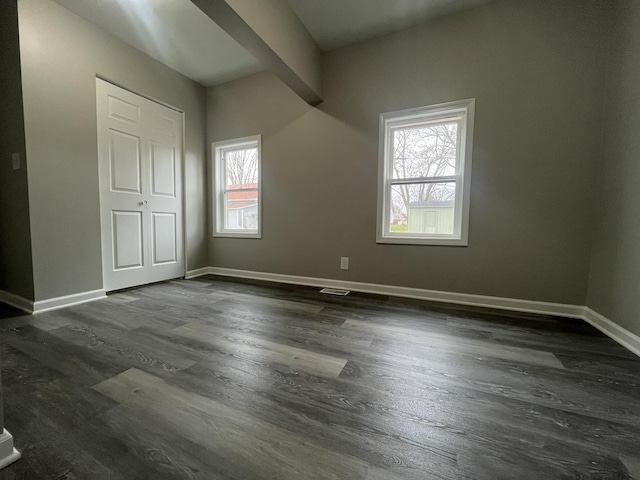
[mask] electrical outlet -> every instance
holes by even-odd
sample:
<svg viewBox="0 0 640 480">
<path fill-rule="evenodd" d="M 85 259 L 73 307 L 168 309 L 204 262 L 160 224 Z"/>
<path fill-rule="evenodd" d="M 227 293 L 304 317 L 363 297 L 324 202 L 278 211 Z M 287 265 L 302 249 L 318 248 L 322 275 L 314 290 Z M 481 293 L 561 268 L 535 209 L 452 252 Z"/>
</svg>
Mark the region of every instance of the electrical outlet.
<svg viewBox="0 0 640 480">
<path fill-rule="evenodd" d="M 340 268 L 343 270 L 349 270 L 349 257 L 341 257 L 340 262 Z"/>
<path fill-rule="evenodd" d="M 21 163 L 20 154 L 19 152 L 17 153 L 13 153 L 12 156 L 12 166 L 13 170 L 19 170 L 21 167 Z"/>
</svg>

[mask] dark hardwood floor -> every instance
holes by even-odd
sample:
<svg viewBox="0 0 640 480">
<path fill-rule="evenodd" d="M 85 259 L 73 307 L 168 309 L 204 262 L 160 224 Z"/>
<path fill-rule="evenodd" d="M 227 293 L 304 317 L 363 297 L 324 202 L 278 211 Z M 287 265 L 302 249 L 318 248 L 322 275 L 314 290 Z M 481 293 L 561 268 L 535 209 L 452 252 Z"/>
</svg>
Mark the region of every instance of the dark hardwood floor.
<svg viewBox="0 0 640 480">
<path fill-rule="evenodd" d="M 24 458 L 0 472 L 0 479 L 174 479 L 640 479 L 640 359 L 580 320 L 428 304 L 419 301 L 353 293 L 346 297 L 323 296 L 314 288 L 208 277 L 157 284 L 109 295 L 108 299 L 34 316 L 23 315 L 9 307 L 0 307 L 0 329 L 6 424 Z"/>
</svg>

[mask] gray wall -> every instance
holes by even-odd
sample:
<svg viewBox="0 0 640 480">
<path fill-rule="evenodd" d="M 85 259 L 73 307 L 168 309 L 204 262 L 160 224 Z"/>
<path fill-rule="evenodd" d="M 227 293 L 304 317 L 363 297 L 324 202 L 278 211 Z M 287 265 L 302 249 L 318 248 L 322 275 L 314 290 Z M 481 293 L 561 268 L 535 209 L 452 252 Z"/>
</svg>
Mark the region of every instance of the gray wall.
<svg viewBox="0 0 640 480">
<path fill-rule="evenodd" d="M 127 45 L 49 0 L 19 0 L 23 88 L 27 154 L 29 161 L 29 182 L 35 299 L 39 300 L 102 288 L 96 122 L 95 78 L 96 73 L 127 88 L 185 110 L 185 142 L 187 262 L 188 270 L 207 266 L 206 226 L 205 101 L 205 88 Z"/>
<path fill-rule="evenodd" d="M 0 54 L 2 72 L 0 76 L 0 265 L 0 289 L 32 300 L 34 295 L 28 196 L 27 173 L 25 154 L 25 138 L 21 83 L 17 1 L 13 0 L 0 1 Z M 12 153 L 20 153 L 22 160 L 22 169 L 13 171 L 11 160 Z"/>
<path fill-rule="evenodd" d="M 263 134 L 263 239 L 212 239 L 209 231 L 209 258 L 213 266 L 329 278 L 583 305 L 586 300 L 598 156 L 600 146 L 606 36 L 609 1 L 572 2 L 515 0 L 500 2 L 323 55 L 323 102 L 318 109 L 310 108 L 268 73 L 207 89 L 208 142 L 255 134 Z M 375 244 L 378 142 L 378 117 L 381 112 L 476 97 L 476 108 L 469 247 L 379 245 Z M 339 271 L 339 256 L 351 256 L 351 271 Z"/>
<path fill-rule="evenodd" d="M 637 335 L 640 335 L 640 89 L 640 3 L 636 0 L 624 0 L 617 3 L 608 73 L 605 115 L 605 128 L 602 159 L 602 170 L 599 180 L 598 216 L 594 236 L 588 298 L 588 306 Z"/>
</svg>

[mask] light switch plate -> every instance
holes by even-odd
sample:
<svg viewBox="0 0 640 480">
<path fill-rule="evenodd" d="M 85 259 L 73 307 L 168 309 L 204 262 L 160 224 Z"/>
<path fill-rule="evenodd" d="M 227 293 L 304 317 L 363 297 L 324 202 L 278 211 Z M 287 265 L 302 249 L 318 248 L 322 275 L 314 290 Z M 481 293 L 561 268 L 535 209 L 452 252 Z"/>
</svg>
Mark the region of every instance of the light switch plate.
<svg viewBox="0 0 640 480">
<path fill-rule="evenodd" d="M 12 164 L 13 170 L 19 170 L 21 167 L 21 161 L 20 154 L 19 152 L 17 153 L 13 153 L 12 156 Z"/>
</svg>

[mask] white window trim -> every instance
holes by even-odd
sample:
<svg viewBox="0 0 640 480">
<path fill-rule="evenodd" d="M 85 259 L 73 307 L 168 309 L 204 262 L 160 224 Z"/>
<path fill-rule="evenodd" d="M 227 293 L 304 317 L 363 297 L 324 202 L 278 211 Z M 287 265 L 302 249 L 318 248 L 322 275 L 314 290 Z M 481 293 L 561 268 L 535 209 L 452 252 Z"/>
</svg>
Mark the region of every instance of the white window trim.
<svg viewBox="0 0 640 480">
<path fill-rule="evenodd" d="M 262 238 L 262 166 L 261 135 L 254 135 L 241 138 L 215 142 L 212 143 L 211 157 L 213 216 L 213 237 L 240 238 L 250 238 L 257 239 Z M 221 151 L 233 148 L 254 148 L 255 146 L 258 151 L 258 202 L 257 206 L 258 210 L 258 227 L 256 231 L 224 229 L 224 201 L 222 197 L 226 185 L 223 185 L 224 181 L 224 177 L 221 171 Z"/>
<path fill-rule="evenodd" d="M 377 209 L 378 207 L 376 242 L 390 244 L 441 245 L 456 246 L 468 246 L 469 209 L 470 203 L 472 155 L 475 109 L 475 98 L 423 107 L 380 114 L 379 139 L 379 168 Z M 456 176 L 456 199 L 454 217 L 454 234 L 423 234 L 396 232 L 391 232 L 389 227 L 392 168 L 391 161 L 386 161 L 391 147 L 389 139 L 389 127 L 405 124 L 413 120 L 419 121 L 444 119 L 459 114 L 465 121 L 461 121 L 462 129 L 459 136 L 460 142 Z"/>
</svg>

